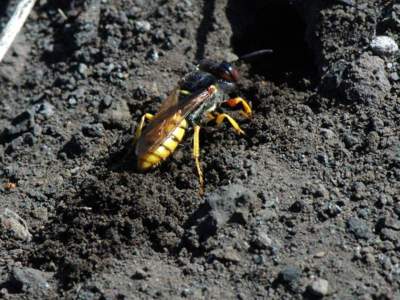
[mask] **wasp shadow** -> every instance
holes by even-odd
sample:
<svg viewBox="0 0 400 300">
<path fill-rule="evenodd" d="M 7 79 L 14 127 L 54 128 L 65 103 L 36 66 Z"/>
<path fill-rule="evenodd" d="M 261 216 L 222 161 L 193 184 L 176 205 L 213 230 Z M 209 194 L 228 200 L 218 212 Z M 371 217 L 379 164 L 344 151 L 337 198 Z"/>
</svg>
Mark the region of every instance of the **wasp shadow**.
<svg viewBox="0 0 400 300">
<path fill-rule="evenodd" d="M 134 147 L 132 139 L 133 139 L 131 133 L 123 136 L 111 146 L 108 157 L 107 157 L 105 165 L 110 171 L 121 172 L 130 171 L 128 172 L 136 171 L 135 164 L 136 166 L 136 159 L 137 159 L 135 154 Z"/>
<path fill-rule="evenodd" d="M 234 51 L 239 57 L 257 50 L 264 49 L 272 49 L 273 53 L 260 57 L 251 64 L 251 72 L 263 75 L 267 78 L 274 81 L 287 81 L 285 74 L 289 73 L 294 74 L 296 78 L 302 78 L 311 76 L 315 71 L 312 52 L 307 45 L 305 38 L 306 29 L 306 25 L 296 8 L 290 1 L 274 0 L 264 0 L 244 1 L 230 0 L 226 8 L 227 17 L 231 25 L 233 33 L 230 41 Z"/>
</svg>

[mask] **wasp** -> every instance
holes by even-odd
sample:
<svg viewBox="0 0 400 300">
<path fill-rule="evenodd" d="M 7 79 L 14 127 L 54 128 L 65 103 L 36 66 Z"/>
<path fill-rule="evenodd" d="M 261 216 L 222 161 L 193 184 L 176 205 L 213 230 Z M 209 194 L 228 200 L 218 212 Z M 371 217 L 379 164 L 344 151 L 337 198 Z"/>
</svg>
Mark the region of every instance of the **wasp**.
<svg viewBox="0 0 400 300">
<path fill-rule="evenodd" d="M 216 109 L 224 103 L 230 107 L 241 106 L 241 112 L 249 119 L 253 112 L 247 101 L 240 97 L 231 98 L 227 97 L 235 90 L 239 75 L 238 71 L 232 64 L 225 61 L 220 63 L 212 60 L 205 59 L 200 62 L 195 71 L 191 72 L 181 79 L 176 87 L 162 103 L 156 115 L 145 113 L 141 118 L 134 137 L 134 149 L 137 162 L 137 170 L 146 171 L 155 167 L 168 158 L 176 149 L 183 139 L 189 125 L 194 128 L 193 145 L 193 156 L 199 179 L 200 195 L 204 194 L 204 181 L 202 169 L 200 163 L 200 152 L 199 133 L 202 126 L 213 120 L 218 126 L 226 119 L 238 135 L 244 135 L 244 132 L 233 118 L 226 113 L 218 113 Z M 150 122 L 145 126 L 146 120 Z"/>
</svg>

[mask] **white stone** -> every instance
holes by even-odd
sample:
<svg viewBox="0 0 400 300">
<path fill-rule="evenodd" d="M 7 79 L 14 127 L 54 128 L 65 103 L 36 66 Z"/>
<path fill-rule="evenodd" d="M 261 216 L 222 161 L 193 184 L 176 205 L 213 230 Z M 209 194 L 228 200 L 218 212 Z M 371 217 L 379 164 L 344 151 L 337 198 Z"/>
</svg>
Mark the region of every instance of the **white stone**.
<svg viewBox="0 0 400 300">
<path fill-rule="evenodd" d="M 391 37 L 387 36 L 376 36 L 371 42 L 370 46 L 374 53 L 383 56 L 389 56 L 395 54 L 399 49 L 399 48 L 397 44 Z"/>
<path fill-rule="evenodd" d="M 143 20 L 141 21 L 135 21 L 135 25 L 136 29 L 140 32 L 147 32 L 151 30 L 151 24 L 147 21 Z"/>
<path fill-rule="evenodd" d="M 318 278 L 311 284 L 310 289 L 312 293 L 318 297 L 322 297 L 327 295 L 329 291 L 329 285 L 328 281 L 324 279 Z"/>
</svg>

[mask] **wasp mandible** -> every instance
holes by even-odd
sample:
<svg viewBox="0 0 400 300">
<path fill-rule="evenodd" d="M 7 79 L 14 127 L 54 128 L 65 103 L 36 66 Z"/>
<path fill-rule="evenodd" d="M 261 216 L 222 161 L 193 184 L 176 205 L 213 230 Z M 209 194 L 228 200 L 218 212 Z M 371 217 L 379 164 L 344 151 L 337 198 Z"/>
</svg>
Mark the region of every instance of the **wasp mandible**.
<svg viewBox="0 0 400 300">
<path fill-rule="evenodd" d="M 252 116 L 252 111 L 247 101 L 240 97 L 231 98 L 227 96 L 235 90 L 239 75 L 237 70 L 231 63 L 225 62 L 220 63 L 207 59 L 200 62 L 196 70 L 183 77 L 175 88 L 164 101 L 155 116 L 149 113 L 143 115 L 136 130 L 134 140 L 134 149 L 137 161 L 137 169 L 142 172 L 155 167 L 165 160 L 173 153 L 184 136 L 189 124 L 194 127 L 193 148 L 193 155 L 199 179 L 200 195 L 204 194 L 204 180 L 199 158 L 200 154 L 199 135 L 201 126 L 213 120 L 218 125 L 227 120 L 239 136 L 245 133 L 233 118 L 225 113 L 220 113 L 215 110 L 223 103 L 231 107 L 241 106 L 243 114 L 248 118 Z M 144 126 L 146 120 L 150 121 L 147 126 Z"/>
</svg>

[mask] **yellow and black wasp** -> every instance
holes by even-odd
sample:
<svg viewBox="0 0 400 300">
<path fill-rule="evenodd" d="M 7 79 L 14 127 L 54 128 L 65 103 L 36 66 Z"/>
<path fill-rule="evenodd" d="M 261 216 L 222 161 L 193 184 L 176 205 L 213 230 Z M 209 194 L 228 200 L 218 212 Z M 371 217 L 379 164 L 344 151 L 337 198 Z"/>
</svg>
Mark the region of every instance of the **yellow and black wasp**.
<svg viewBox="0 0 400 300">
<path fill-rule="evenodd" d="M 158 112 L 154 115 L 147 113 L 143 115 L 136 130 L 134 141 L 134 149 L 136 157 L 138 170 L 145 171 L 153 168 L 169 157 L 173 153 L 184 136 L 189 124 L 194 127 L 193 154 L 200 184 L 200 194 L 204 194 L 204 180 L 199 158 L 200 154 L 199 135 L 201 125 L 213 120 L 218 125 L 227 120 L 239 135 L 244 133 L 235 120 L 226 113 L 218 113 L 216 109 L 223 103 L 231 107 L 241 105 L 242 111 L 246 117 L 251 118 L 252 111 L 247 101 L 239 97 L 231 98 L 227 97 L 235 90 L 239 75 L 237 70 L 231 63 L 225 62 L 220 63 L 210 60 L 202 60 L 194 71 L 185 76 L 162 104 Z M 144 126 L 145 120 L 149 120 L 148 126 Z"/>
</svg>

